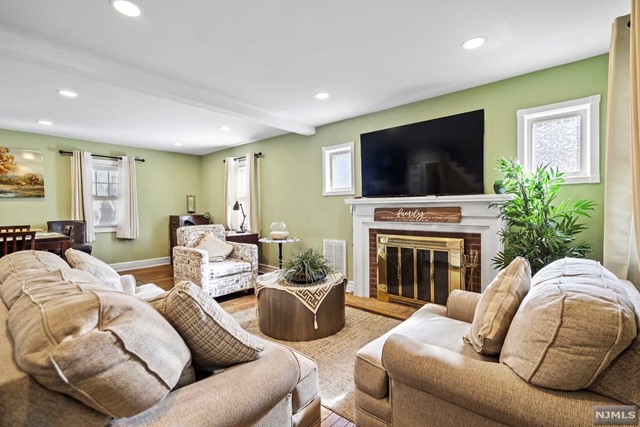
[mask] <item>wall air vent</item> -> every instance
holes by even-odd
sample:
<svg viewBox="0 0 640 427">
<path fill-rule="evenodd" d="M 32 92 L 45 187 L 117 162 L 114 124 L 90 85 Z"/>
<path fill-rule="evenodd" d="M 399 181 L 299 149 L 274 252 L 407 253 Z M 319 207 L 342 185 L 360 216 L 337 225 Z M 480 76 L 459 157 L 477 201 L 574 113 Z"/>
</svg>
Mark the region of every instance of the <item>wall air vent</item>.
<svg viewBox="0 0 640 427">
<path fill-rule="evenodd" d="M 342 240 L 337 240 L 323 239 L 323 252 L 325 257 L 329 262 L 336 272 L 344 274 L 346 276 L 347 272 L 346 257 L 346 241 Z"/>
</svg>

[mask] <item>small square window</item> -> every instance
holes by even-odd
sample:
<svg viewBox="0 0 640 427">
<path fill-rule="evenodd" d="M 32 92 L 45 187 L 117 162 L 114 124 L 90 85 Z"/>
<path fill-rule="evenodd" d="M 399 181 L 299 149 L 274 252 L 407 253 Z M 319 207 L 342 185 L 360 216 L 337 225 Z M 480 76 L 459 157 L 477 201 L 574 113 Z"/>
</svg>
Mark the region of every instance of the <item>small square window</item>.
<svg viewBox="0 0 640 427">
<path fill-rule="evenodd" d="M 600 183 L 599 168 L 599 114 L 600 94 L 588 97 L 529 109 L 518 110 L 517 114 L 518 122 L 518 158 L 527 170 L 533 170 L 539 165 L 548 165 L 559 170 L 564 173 L 565 183 Z"/>
<path fill-rule="evenodd" d="M 354 155 L 353 157 L 354 146 L 353 142 L 322 148 L 323 154 L 323 196 L 342 195 L 351 195 L 355 194 L 354 178 Z"/>
</svg>

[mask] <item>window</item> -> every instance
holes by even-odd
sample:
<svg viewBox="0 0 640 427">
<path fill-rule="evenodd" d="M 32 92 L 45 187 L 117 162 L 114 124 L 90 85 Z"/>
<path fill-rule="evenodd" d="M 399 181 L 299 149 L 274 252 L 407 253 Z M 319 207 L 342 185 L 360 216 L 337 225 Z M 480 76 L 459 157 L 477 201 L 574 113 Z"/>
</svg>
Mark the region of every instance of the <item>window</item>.
<svg viewBox="0 0 640 427">
<path fill-rule="evenodd" d="M 232 210 L 231 211 L 232 218 L 229 226 L 234 229 L 239 229 L 243 219 L 244 218 L 244 230 L 251 230 L 251 220 L 248 209 L 249 181 L 249 172 L 247 168 L 247 161 L 245 157 L 242 157 L 233 161 L 234 165 L 233 170 L 233 194 L 230 207 L 234 205 L 236 201 L 243 206 L 236 211 Z M 242 215 L 243 210 L 247 216 L 245 219 Z"/>
<path fill-rule="evenodd" d="M 323 154 L 323 196 L 342 195 L 352 195 L 355 193 L 354 184 L 354 160 L 353 158 L 354 146 L 353 142 L 322 148 Z"/>
<path fill-rule="evenodd" d="M 94 159 L 92 173 L 92 188 L 93 206 L 94 226 L 96 232 L 100 232 L 115 231 L 118 224 L 118 168 L 117 161 Z"/>
<path fill-rule="evenodd" d="M 532 170 L 539 165 L 548 165 L 559 170 L 564 173 L 565 183 L 600 183 L 599 168 L 599 114 L 600 94 L 589 97 L 527 109 L 517 110 L 518 126 L 518 158 L 527 170 Z"/>
</svg>

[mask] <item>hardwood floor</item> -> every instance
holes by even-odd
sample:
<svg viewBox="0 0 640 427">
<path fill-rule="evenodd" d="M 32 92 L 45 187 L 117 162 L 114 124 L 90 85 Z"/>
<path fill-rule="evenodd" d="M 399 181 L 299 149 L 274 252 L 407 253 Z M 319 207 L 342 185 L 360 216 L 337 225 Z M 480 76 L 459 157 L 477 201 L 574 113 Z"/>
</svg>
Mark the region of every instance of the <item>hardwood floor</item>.
<svg viewBox="0 0 640 427">
<path fill-rule="evenodd" d="M 354 296 L 350 293 L 346 293 L 346 305 L 389 317 L 405 320 L 418 309 L 413 307 L 392 303 L 383 302 L 372 298 L 366 298 Z M 154 283 L 165 290 L 169 290 L 174 286 L 172 265 L 167 265 L 119 272 L 121 274 L 132 274 L 136 279 L 145 283 Z M 255 295 L 242 292 L 233 294 L 216 298 L 218 302 L 227 312 L 232 313 L 256 306 Z M 321 420 L 321 427 L 355 427 L 355 424 L 322 406 Z"/>
<path fill-rule="evenodd" d="M 357 297 L 348 292 L 346 295 L 346 305 L 352 307 L 382 315 L 388 317 L 404 320 L 411 316 L 418 309 L 414 307 L 393 303 L 383 302 L 373 298 Z M 121 271 L 120 274 L 132 274 L 136 279 L 146 283 L 154 283 L 165 290 L 169 290 L 174 286 L 172 265 L 163 265 L 161 266 L 125 271 Z M 254 297 L 243 292 L 237 293 L 215 299 L 229 312 L 233 312 L 255 305 Z"/>
</svg>

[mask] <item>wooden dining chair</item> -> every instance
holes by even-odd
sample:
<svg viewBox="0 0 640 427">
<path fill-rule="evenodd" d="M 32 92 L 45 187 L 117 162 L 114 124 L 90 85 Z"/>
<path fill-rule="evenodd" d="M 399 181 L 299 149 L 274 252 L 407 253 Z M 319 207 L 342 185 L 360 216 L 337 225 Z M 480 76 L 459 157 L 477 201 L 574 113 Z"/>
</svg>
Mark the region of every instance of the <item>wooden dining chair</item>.
<svg viewBox="0 0 640 427">
<path fill-rule="evenodd" d="M 35 231 L 4 231 L 0 233 L 0 249 L 1 255 L 4 255 L 21 250 L 33 249 L 35 246 Z"/>
<path fill-rule="evenodd" d="M 26 231 L 30 231 L 30 225 L 12 225 L 10 226 L 0 226 L 0 232 L 9 232 Z"/>
</svg>

